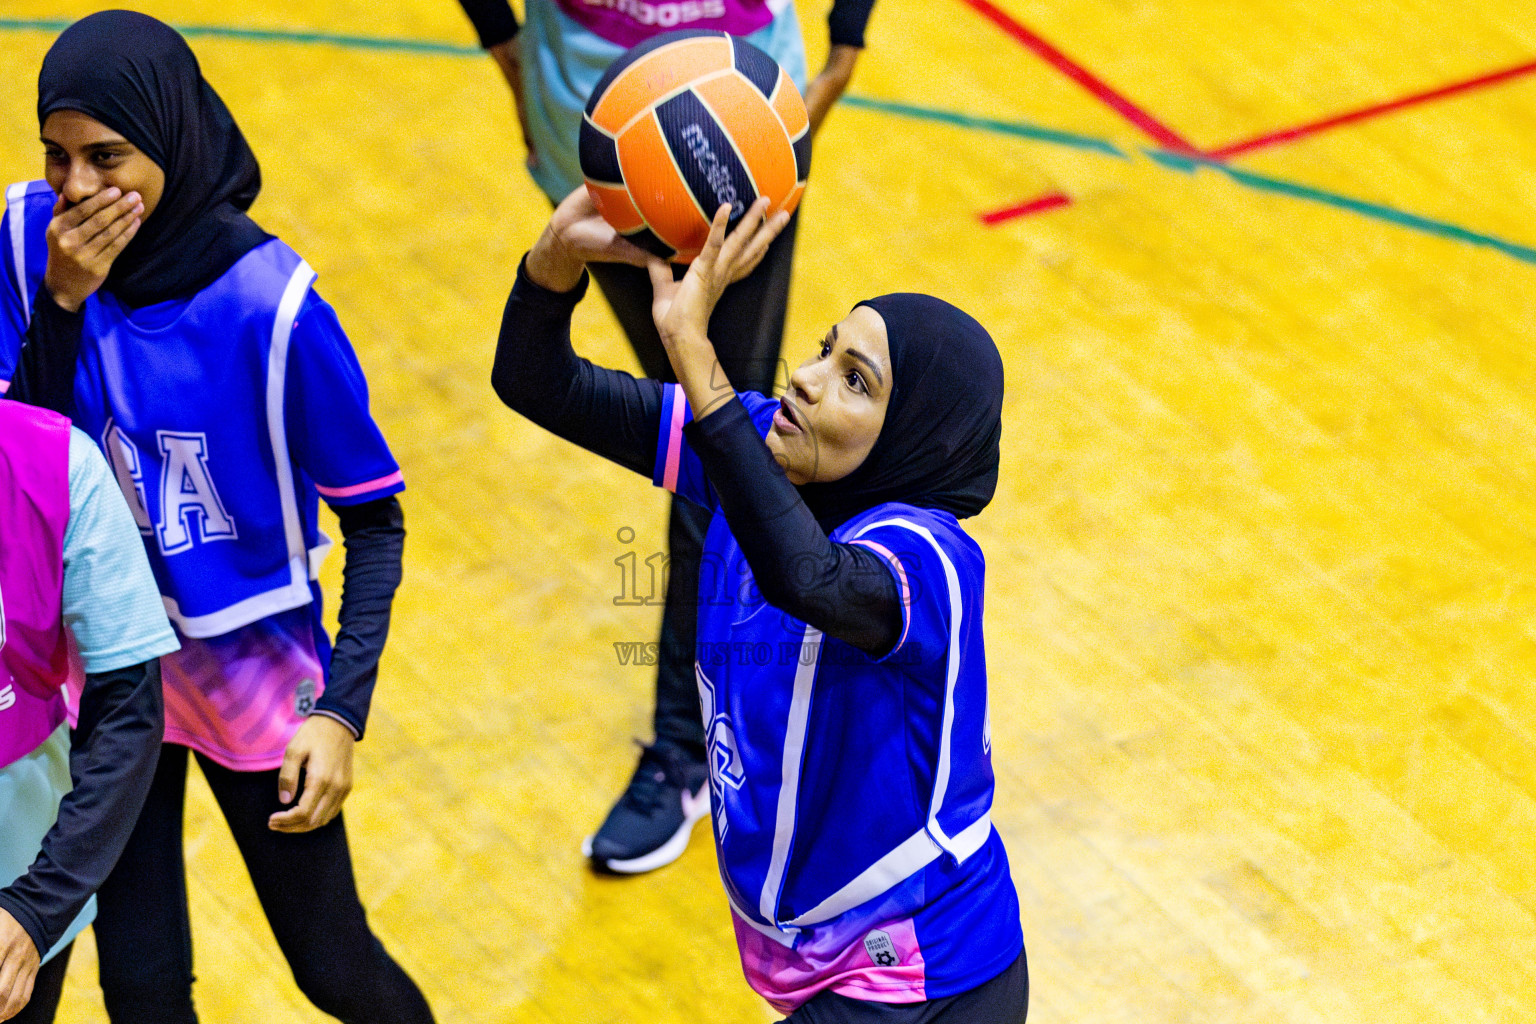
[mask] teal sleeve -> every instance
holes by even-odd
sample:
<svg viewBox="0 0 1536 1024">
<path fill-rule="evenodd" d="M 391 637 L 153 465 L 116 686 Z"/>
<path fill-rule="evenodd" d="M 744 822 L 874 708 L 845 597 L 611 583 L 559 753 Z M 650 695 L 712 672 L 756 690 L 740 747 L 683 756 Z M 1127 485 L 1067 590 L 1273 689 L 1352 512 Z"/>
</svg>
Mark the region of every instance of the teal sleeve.
<svg viewBox="0 0 1536 1024">
<path fill-rule="evenodd" d="M 142 663 L 179 649 L 179 642 L 171 629 L 135 522 L 102 454 L 84 433 L 72 427 L 69 457 L 70 513 L 64 539 L 63 613 L 88 673 L 101 673 Z"/>
</svg>

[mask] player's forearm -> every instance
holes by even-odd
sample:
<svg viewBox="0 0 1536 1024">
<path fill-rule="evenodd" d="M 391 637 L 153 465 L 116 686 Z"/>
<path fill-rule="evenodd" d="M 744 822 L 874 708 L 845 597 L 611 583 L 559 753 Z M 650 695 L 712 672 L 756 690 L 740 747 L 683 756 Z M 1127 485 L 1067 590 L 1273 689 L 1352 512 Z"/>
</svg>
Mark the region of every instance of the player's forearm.
<svg viewBox="0 0 1536 1024">
<path fill-rule="evenodd" d="M 39 855 L 26 874 L 0 893 L 0 903 L 23 927 L 43 954 L 53 946 L 110 873 L 133 830 L 154 777 L 163 735 L 163 709 L 158 661 L 153 661 L 121 669 L 88 675 L 80 699 L 80 720 L 72 735 L 70 762 L 73 789 L 61 800 L 57 821 L 45 836 Z"/>
<path fill-rule="evenodd" d="M 403 511 L 397 498 L 392 496 L 350 506 L 335 506 L 347 553 L 343 569 L 343 586 L 338 613 L 338 631 L 334 642 L 326 690 L 314 709 L 344 723 L 359 740 L 365 729 L 379 664 L 387 639 L 394 596 L 402 580 L 405 533 Z"/>
<path fill-rule="evenodd" d="M 883 654 L 894 645 L 903 627 L 900 598 L 894 578 L 875 553 L 861 547 L 832 543 L 798 493 L 778 466 L 739 402 L 730 402 L 708 419 L 693 421 L 683 429 L 712 483 L 723 514 L 753 573 L 753 581 L 769 604 L 868 653 Z"/>
<path fill-rule="evenodd" d="M 705 419 L 734 399 L 736 394 L 720 363 L 714 346 L 703 333 L 671 336 L 663 332 L 664 343 L 673 370 L 692 410 L 695 421 Z"/>
<path fill-rule="evenodd" d="M 570 316 L 585 291 L 585 283 L 570 291 L 555 291 L 538 284 L 522 267 L 505 307 L 492 374 L 492 384 L 503 403 L 552 433 L 649 478 L 653 467 L 661 416 L 661 386 L 657 381 L 637 379 L 626 373 L 598 367 L 576 355 L 570 343 Z"/>
</svg>

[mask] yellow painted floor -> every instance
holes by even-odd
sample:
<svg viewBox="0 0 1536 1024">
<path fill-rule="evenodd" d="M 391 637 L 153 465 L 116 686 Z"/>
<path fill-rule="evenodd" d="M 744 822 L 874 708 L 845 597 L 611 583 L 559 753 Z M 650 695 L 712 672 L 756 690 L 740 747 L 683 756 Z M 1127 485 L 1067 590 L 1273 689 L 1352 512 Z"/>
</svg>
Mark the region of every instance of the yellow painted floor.
<svg viewBox="0 0 1536 1024">
<path fill-rule="evenodd" d="M 795 362 L 856 299 L 889 290 L 930 290 L 976 313 L 1000 341 L 1009 378 L 1002 487 L 973 528 L 987 554 L 998 827 L 1010 847 L 1032 967 L 1032 1022 L 1119 1022 L 1525 1022 L 1536 1015 L 1536 344 L 1536 73 L 1506 79 L 1204 164 L 1170 155 L 1170 137 L 1203 151 L 1536 62 L 1536 1 L 1001 0 L 990 18 L 968 0 L 882 1 L 849 102 L 828 121 L 806 199 L 786 355 Z M 302 33 L 407 39 L 473 49 L 469 27 L 450 0 L 170 0 L 137 5 L 174 23 L 267 31 L 194 37 L 194 47 L 261 158 L 266 186 L 253 213 L 307 256 L 354 339 L 407 480 L 408 572 L 348 815 L 366 904 L 380 935 L 423 986 L 443 1022 L 764 1022 L 775 1018 L 742 982 L 705 832 L 676 866 L 636 881 L 593 878 L 577 849 L 634 768 L 630 736 L 648 736 L 651 670 L 619 665 L 613 644 L 653 637 L 658 608 L 616 606 L 620 557 L 664 544 L 663 502 L 644 483 L 542 434 L 499 405 L 487 385 L 495 328 L 517 262 L 548 210 L 524 173 L 506 88 L 482 56 L 316 42 Z M 196 782 L 187 830 L 201 1007 L 208 1022 L 320 1021 L 289 980 L 213 802 Z M 38 177 L 34 74 L 54 31 L 28 26 L 88 13 L 77 0 L 4 0 L 0 35 L 0 177 Z M 579 310 L 578 348 L 602 362 L 633 365 L 602 304 Z M 88 937 L 76 958 L 61 1020 L 103 1021 Z M 1054 195 L 1055 207 L 987 226 L 979 215 Z M 819 63 L 827 0 L 800 8 Z"/>
</svg>

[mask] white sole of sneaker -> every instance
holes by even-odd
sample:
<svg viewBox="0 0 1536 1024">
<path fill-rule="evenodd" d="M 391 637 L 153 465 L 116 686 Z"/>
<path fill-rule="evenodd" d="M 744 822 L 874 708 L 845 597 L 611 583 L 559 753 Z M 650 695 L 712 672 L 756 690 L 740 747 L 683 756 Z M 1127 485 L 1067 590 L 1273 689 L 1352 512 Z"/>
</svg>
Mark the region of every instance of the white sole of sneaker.
<svg viewBox="0 0 1536 1024">
<path fill-rule="evenodd" d="M 610 860 L 600 863 L 603 870 L 623 874 L 637 874 L 646 873 L 671 863 L 680 857 L 690 841 L 692 829 L 696 823 L 711 813 L 707 783 L 695 797 L 684 791 L 682 797 L 684 821 L 676 832 L 661 846 L 645 855 L 627 860 Z M 582 852 L 585 857 L 591 859 L 593 835 L 583 839 Z"/>
</svg>

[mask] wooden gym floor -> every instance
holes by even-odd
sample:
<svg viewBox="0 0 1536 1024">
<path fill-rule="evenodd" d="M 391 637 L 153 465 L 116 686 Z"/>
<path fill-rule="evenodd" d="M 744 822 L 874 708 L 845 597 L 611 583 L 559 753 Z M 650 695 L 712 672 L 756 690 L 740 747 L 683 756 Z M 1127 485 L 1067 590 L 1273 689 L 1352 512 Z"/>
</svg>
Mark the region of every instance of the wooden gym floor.
<svg viewBox="0 0 1536 1024">
<path fill-rule="evenodd" d="M 997 806 L 1023 908 L 1037 1022 L 1516 1022 L 1536 1016 L 1536 469 L 1536 353 L 1536 9 L 1531 2 L 1084 0 L 882 0 L 850 98 L 823 132 L 806 204 L 785 354 L 794 363 L 857 298 L 895 289 L 931 290 L 976 313 L 1001 343 L 1009 377 L 1002 486 L 973 528 L 987 553 Z M 409 569 L 348 816 L 371 920 L 447 1022 L 771 1021 L 742 980 L 705 830 L 678 865 L 636 881 L 593 878 L 577 850 L 634 768 L 630 736 L 648 737 L 652 669 L 621 665 L 614 644 L 652 639 L 658 607 L 619 605 L 620 560 L 664 545 L 663 500 L 643 483 L 540 433 L 498 405 L 486 382 L 501 302 L 547 208 L 524 174 L 507 92 L 451 1 L 165 0 L 141 7 L 183 27 L 262 161 L 266 186 L 254 214 L 307 256 L 354 339 L 408 482 Z M 209 1022 L 318 1021 L 287 975 L 207 792 L 194 782 L 187 830 L 201 1007 Z M 7 0 L 0 26 L 0 169 L 8 181 L 37 176 L 34 72 L 57 28 L 93 8 L 76 0 Z M 633 365 L 604 307 L 594 298 L 578 312 L 578 348 L 609 364 Z M 61 1020 L 103 1021 L 88 935 L 76 958 Z M 806 0 L 800 11 L 818 67 L 828 0 Z"/>
</svg>

